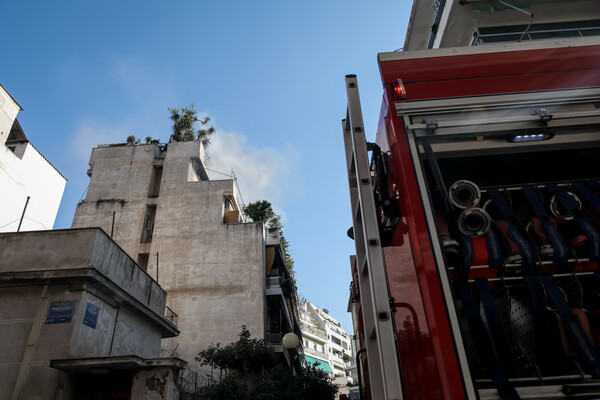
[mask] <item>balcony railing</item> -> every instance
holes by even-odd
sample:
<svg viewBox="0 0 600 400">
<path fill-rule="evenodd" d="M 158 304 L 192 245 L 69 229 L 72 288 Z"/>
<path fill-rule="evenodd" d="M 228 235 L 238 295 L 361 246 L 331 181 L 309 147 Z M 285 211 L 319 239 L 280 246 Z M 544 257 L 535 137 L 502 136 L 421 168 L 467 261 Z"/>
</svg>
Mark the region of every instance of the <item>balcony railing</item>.
<svg viewBox="0 0 600 400">
<path fill-rule="evenodd" d="M 325 340 L 328 340 L 326 332 L 310 326 L 308 325 L 304 325 L 304 323 L 301 327 L 302 332 L 307 332 L 313 335 L 321 338 Z"/>
<path fill-rule="evenodd" d="M 328 359 L 328 355 L 326 353 L 306 347 L 305 346 L 304 351 L 305 354 L 319 357 L 323 358 Z"/>
<path fill-rule="evenodd" d="M 268 276 L 266 279 L 266 284 L 267 288 L 277 287 L 281 287 L 281 277 L 279 276 Z"/>
<path fill-rule="evenodd" d="M 600 34 L 600 21 L 586 21 L 538 24 L 534 24 L 530 26 L 523 25 L 517 26 L 493 27 L 484 27 L 476 29 L 474 37 L 473 45 L 480 45 L 488 43 L 493 43 L 514 42 L 526 40 L 553 39 L 562 38 L 592 36 Z"/>
<path fill-rule="evenodd" d="M 165 308 L 164 319 L 170 322 L 173 326 L 177 327 L 178 319 L 178 315 L 172 310 L 169 307 L 165 306 Z"/>
</svg>

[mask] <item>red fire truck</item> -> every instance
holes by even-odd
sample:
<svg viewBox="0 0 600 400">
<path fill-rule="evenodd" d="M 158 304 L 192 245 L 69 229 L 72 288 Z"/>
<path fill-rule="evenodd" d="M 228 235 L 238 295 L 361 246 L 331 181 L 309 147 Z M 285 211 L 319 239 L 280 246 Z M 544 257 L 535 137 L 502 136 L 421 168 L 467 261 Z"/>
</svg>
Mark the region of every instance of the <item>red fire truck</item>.
<svg viewBox="0 0 600 400">
<path fill-rule="evenodd" d="M 347 113 L 342 123 L 348 171 L 353 226 L 348 234 L 355 240 L 356 255 L 351 257 L 352 279 L 349 307 L 353 314 L 362 399 L 519 399 L 600 398 L 600 123 L 600 40 L 590 37 L 383 53 L 378 58 L 384 92 L 376 137 L 367 142 L 359 97 L 357 76 L 346 75 Z"/>
</svg>

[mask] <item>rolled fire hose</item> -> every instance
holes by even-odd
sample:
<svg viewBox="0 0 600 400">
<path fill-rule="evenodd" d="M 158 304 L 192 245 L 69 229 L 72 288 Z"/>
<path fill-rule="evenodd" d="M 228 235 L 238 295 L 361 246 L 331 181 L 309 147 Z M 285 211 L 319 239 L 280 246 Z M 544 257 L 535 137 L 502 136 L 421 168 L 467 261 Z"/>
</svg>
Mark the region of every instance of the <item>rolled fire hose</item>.
<svg viewBox="0 0 600 400">
<path fill-rule="evenodd" d="M 557 218 L 564 220 L 571 220 L 574 218 L 564 206 L 557 200 L 556 195 L 553 195 L 550 201 L 549 208 L 552 214 Z M 567 191 L 566 193 L 571 197 L 572 197 L 575 202 L 577 209 L 581 210 L 582 204 L 578 196 L 571 192 Z"/>
<path fill-rule="evenodd" d="M 489 215 L 484 209 L 477 207 L 481 199 L 481 193 L 479 188 L 474 182 L 466 180 L 459 180 L 451 186 L 448 193 L 448 197 L 451 204 L 458 209 L 463 210 L 458 217 L 457 224 L 460 232 L 470 237 L 476 237 L 483 236 L 490 229 L 492 221 Z"/>
<path fill-rule="evenodd" d="M 477 237 L 485 235 L 491 227 L 492 220 L 488 213 L 483 208 L 473 207 L 464 210 L 459 215 L 457 223 L 458 225 L 458 229 L 464 234 L 471 237 Z"/>
<path fill-rule="evenodd" d="M 466 180 L 459 180 L 450 187 L 448 191 L 448 197 L 451 204 L 458 209 L 466 209 L 474 207 L 478 205 L 481 199 L 481 193 L 479 187 L 473 182 Z"/>
</svg>

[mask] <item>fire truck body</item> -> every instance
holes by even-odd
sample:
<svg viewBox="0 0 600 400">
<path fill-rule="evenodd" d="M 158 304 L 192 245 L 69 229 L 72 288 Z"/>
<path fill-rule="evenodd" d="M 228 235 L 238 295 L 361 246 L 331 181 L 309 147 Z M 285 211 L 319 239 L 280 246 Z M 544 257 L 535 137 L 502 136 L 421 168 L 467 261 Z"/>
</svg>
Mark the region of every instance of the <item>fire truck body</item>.
<svg viewBox="0 0 600 400">
<path fill-rule="evenodd" d="M 350 302 L 360 351 L 358 358 L 364 395 L 369 399 L 397 399 L 600 398 L 600 378 L 596 369 L 599 323 L 594 296 L 600 295 L 597 255 L 592 247 L 600 226 L 592 201 L 600 196 L 597 183 L 600 178 L 600 41 L 594 37 L 385 53 L 378 55 L 384 93 L 375 143 L 366 142 L 356 76 L 347 76 L 348 111 L 343 124 L 350 188 L 356 256 L 351 257 L 352 280 Z M 591 198 L 578 199 L 580 208 L 556 217 L 551 215 L 550 198 L 556 211 L 563 192 L 576 198 L 580 182 Z M 558 228 L 564 240 L 541 243 L 534 225 L 541 221 Z M 588 231 L 575 224 L 580 212 L 592 226 Z M 554 299 L 557 287 L 566 300 Z M 582 332 L 588 337 L 578 340 L 571 337 Z M 568 327 L 568 316 L 578 320 Z M 563 247 L 568 254 L 558 259 Z M 539 204 L 528 195 L 539 196 Z"/>
</svg>

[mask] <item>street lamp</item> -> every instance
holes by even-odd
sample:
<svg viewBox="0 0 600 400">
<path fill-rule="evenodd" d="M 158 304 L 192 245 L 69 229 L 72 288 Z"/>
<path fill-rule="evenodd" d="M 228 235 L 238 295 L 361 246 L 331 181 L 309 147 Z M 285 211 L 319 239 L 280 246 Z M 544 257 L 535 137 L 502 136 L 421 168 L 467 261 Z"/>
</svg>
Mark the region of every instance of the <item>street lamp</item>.
<svg viewBox="0 0 600 400">
<path fill-rule="evenodd" d="M 297 335 L 292 332 L 289 332 L 284 335 L 282 339 L 282 344 L 284 348 L 288 350 L 288 354 L 290 359 L 290 365 L 291 371 L 292 377 L 294 373 L 293 361 L 292 350 L 298 347 L 299 345 L 299 339 Z"/>
</svg>

